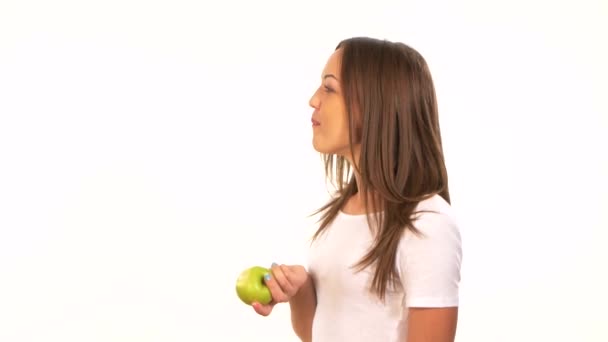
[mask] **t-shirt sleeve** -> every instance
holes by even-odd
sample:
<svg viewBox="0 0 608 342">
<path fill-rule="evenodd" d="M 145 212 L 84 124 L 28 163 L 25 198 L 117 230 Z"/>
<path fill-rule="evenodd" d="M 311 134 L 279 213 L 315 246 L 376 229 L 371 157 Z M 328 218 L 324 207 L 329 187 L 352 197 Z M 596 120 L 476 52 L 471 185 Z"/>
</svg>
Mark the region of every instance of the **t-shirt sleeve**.
<svg viewBox="0 0 608 342">
<path fill-rule="evenodd" d="M 403 304 L 405 308 L 412 307 L 449 307 L 458 306 L 459 300 L 459 288 L 462 252 L 460 231 L 455 221 L 449 216 L 443 213 L 423 212 L 413 224 L 421 234 L 416 234 L 408 230 L 404 233 L 397 252 L 397 268 L 405 294 Z"/>
</svg>

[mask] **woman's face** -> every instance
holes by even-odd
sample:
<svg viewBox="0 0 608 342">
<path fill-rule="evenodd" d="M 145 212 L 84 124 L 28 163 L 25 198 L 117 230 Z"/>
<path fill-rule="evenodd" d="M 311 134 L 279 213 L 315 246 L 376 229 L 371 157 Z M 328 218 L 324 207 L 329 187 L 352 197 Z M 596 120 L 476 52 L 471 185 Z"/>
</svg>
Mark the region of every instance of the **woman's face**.
<svg viewBox="0 0 608 342">
<path fill-rule="evenodd" d="M 345 103 L 339 78 L 341 67 L 341 56 L 342 52 L 340 48 L 331 55 L 326 64 L 321 77 L 321 85 L 315 92 L 309 102 L 310 106 L 314 109 L 312 116 L 313 142 L 313 146 L 318 152 L 326 154 L 335 154 L 350 158 L 350 153 L 348 119 L 348 115 L 345 107 Z"/>
</svg>

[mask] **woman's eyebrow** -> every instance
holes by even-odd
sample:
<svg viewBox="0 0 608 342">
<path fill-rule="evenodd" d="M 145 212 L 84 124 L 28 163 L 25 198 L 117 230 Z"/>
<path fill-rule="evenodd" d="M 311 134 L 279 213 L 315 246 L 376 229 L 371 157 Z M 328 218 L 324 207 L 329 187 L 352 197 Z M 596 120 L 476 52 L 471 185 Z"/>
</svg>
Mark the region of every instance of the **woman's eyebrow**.
<svg viewBox="0 0 608 342">
<path fill-rule="evenodd" d="M 323 79 L 329 78 L 333 78 L 337 81 L 339 82 L 338 78 L 335 75 L 331 74 L 327 74 L 323 76 Z"/>
</svg>

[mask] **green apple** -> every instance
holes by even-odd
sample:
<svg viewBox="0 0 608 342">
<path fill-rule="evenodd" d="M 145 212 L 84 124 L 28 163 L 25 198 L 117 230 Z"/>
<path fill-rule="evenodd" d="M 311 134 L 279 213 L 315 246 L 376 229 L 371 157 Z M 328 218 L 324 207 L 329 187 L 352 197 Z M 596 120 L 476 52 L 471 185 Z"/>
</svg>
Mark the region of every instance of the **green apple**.
<svg viewBox="0 0 608 342">
<path fill-rule="evenodd" d="M 270 289 L 264 284 L 264 275 L 270 273 L 270 270 L 266 268 L 258 266 L 253 266 L 243 271 L 239 276 L 236 283 L 236 292 L 241 301 L 249 305 L 255 302 L 266 304 L 270 303 L 272 299 Z"/>
</svg>

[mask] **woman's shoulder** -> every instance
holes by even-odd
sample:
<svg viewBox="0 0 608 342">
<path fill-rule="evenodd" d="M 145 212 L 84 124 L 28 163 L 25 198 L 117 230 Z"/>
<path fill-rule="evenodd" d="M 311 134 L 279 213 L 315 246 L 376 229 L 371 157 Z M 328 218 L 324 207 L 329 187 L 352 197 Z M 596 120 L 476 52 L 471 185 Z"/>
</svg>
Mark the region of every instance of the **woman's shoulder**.
<svg viewBox="0 0 608 342">
<path fill-rule="evenodd" d="M 419 202 L 416 207 L 415 212 L 433 212 L 440 213 L 448 215 L 453 215 L 453 209 L 450 203 L 447 202 L 443 197 L 438 194 L 435 194 Z"/>
<path fill-rule="evenodd" d="M 412 225 L 418 233 L 407 231 L 404 237 L 406 239 L 430 238 L 441 239 L 452 239 L 460 240 L 460 225 L 457 218 L 457 214 L 453 207 L 442 197 L 436 194 L 418 203 L 413 215 Z"/>
<path fill-rule="evenodd" d="M 396 260 L 396 265 L 406 296 L 405 305 L 412 307 L 441 307 L 458 305 L 458 288 L 461 276 L 461 266 L 463 253 L 462 249 L 459 226 L 455 217 L 454 211 L 449 203 L 439 196 L 434 196 L 419 203 L 417 210 L 417 216 L 412 223 L 417 232 L 406 230 L 399 244 Z"/>
</svg>

